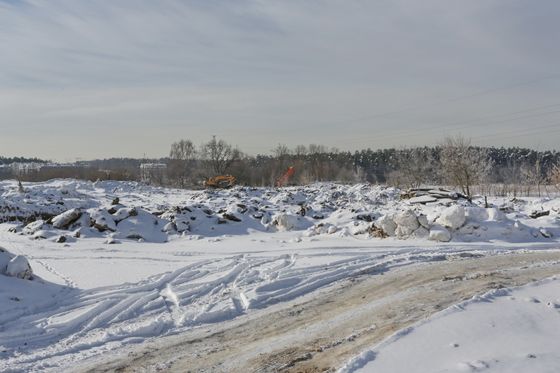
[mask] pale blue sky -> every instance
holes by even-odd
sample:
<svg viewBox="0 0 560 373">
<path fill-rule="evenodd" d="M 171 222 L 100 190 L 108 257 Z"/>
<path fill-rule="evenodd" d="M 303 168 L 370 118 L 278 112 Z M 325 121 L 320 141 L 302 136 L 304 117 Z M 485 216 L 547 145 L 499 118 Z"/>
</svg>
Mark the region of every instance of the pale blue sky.
<svg viewBox="0 0 560 373">
<path fill-rule="evenodd" d="M 268 153 L 277 143 L 296 144 L 320 143 L 345 150 L 399 146 L 435 144 L 445 136 L 461 133 L 480 145 L 513 145 L 559 149 L 560 135 L 560 3 L 556 1 L 475 0 L 470 1 L 438 0 L 323 0 L 251 1 L 98 0 L 0 1 L 0 155 L 28 155 L 60 160 L 118 156 L 166 156 L 171 142 L 186 137 L 198 144 L 216 134 L 249 153 Z"/>
</svg>

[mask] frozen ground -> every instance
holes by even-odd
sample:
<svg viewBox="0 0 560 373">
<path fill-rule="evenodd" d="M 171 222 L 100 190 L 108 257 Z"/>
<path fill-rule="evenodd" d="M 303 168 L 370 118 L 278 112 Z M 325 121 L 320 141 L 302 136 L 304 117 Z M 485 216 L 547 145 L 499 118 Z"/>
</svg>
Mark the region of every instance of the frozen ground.
<svg viewBox="0 0 560 373">
<path fill-rule="evenodd" d="M 100 355 L 104 356 L 169 335 L 183 335 L 209 325 L 226 325 L 229 321 L 273 311 L 278 307 L 318 296 L 333 288 L 412 266 L 481 257 L 485 260 L 510 253 L 553 252 L 558 247 L 560 199 L 494 199 L 489 209 L 460 200 L 446 199 L 424 205 L 400 199 L 400 191 L 367 185 L 346 186 L 327 184 L 277 190 L 238 188 L 225 191 L 185 191 L 154 188 L 132 183 L 101 182 L 93 183 L 69 180 L 56 180 L 51 182 L 25 185 L 26 193 L 19 193 L 14 182 L 0 182 L 0 217 L 6 222 L 0 225 L 0 245 L 12 254 L 26 256 L 36 277 L 28 280 L 0 275 L 0 371 L 64 370 Z M 548 211 L 548 215 L 534 219 L 528 216 L 535 211 Z M 553 269 L 554 260 L 549 259 L 539 265 Z M 379 232 L 381 227 L 386 238 L 375 237 Z"/>
<path fill-rule="evenodd" d="M 560 337 L 560 279 L 554 278 L 511 290 L 507 289 L 495 290 L 454 306 L 436 315 L 416 326 L 401 331 L 374 349 L 366 351 L 349 363 L 341 372 L 486 372 L 490 373 L 525 372 L 558 372 L 560 365 L 560 354 L 558 350 L 558 341 Z"/>
<path fill-rule="evenodd" d="M 181 372 L 185 371 L 208 372 L 332 372 L 356 355 L 365 361 L 363 352 L 400 330 L 409 330 L 410 326 L 422 321 L 434 313 L 489 290 L 525 284 L 539 278 L 546 278 L 560 271 L 560 252 L 543 251 L 476 257 L 452 257 L 448 260 L 419 263 L 392 269 L 376 276 L 364 276 L 340 282 L 330 287 L 296 299 L 251 312 L 239 318 L 185 331 L 179 335 L 154 339 L 135 348 L 129 347 L 111 356 L 91 359 L 75 370 L 81 372 L 129 372 L 165 370 Z M 425 358 L 428 363 L 431 357 L 426 354 Z"/>
</svg>

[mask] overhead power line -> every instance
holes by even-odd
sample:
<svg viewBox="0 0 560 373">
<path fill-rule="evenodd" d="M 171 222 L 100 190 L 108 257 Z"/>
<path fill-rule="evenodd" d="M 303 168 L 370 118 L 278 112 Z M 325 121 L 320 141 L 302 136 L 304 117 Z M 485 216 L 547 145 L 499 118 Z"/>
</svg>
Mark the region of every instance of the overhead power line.
<svg viewBox="0 0 560 373">
<path fill-rule="evenodd" d="M 473 98 L 487 95 L 498 92 L 510 90 L 511 89 L 529 85 L 542 81 L 558 79 L 560 78 L 560 74 L 551 74 L 546 76 L 502 86 L 479 91 L 464 95 L 432 101 L 427 103 L 420 104 L 416 104 L 385 112 L 372 114 L 354 118 L 351 118 L 344 120 L 331 121 L 323 123 L 316 123 L 319 125 L 333 125 L 337 124 L 346 125 L 352 123 L 359 122 L 376 118 L 384 117 L 402 113 L 436 105 L 444 104 Z"/>
</svg>

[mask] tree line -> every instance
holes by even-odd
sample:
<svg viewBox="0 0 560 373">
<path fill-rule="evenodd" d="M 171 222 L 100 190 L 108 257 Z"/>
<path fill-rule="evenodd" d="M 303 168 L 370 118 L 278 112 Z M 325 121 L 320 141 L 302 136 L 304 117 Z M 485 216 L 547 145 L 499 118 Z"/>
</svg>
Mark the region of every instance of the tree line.
<svg viewBox="0 0 560 373">
<path fill-rule="evenodd" d="M 278 178 L 290 167 L 294 167 L 295 173 L 290 182 L 294 184 L 307 184 L 312 182 L 335 181 L 346 183 L 361 182 L 381 183 L 403 188 L 415 188 L 425 185 L 445 185 L 457 188 L 468 196 L 477 193 L 499 195 L 542 194 L 548 187 L 560 185 L 560 153 L 556 151 L 539 151 L 518 147 L 504 148 L 472 146 L 469 139 L 459 136 L 443 139 L 439 145 L 432 147 L 395 148 L 376 150 L 368 149 L 350 152 L 315 144 L 290 147 L 280 144 L 267 155 L 250 156 L 224 141 L 215 138 L 199 147 L 186 139 L 172 143 L 169 156 L 168 184 L 179 187 L 192 187 L 205 178 L 226 173 L 233 174 L 242 185 L 273 186 Z"/>
<path fill-rule="evenodd" d="M 170 145 L 169 156 L 157 159 L 115 158 L 101 160 L 83 161 L 73 166 L 53 168 L 45 168 L 40 171 L 20 176 L 21 180 L 38 181 L 56 177 L 73 177 L 94 180 L 101 179 L 140 180 L 164 186 L 183 188 L 199 188 L 204 180 L 213 176 L 230 174 L 235 176 L 239 184 L 253 186 L 274 186 L 279 178 L 292 166 L 295 171 L 288 183 L 299 185 L 325 181 L 335 181 L 345 183 L 365 182 L 385 184 L 402 188 L 414 188 L 430 185 L 445 185 L 456 188 L 468 196 L 476 193 L 499 195 L 541 194 L 560 186 L 560 151 L 540 151 L 518 147 L 504 148 L 472 146 L 468 139 L 461 137 L 445 138 L 439 145 L 431 147 L 396 148 L 375 150 L 367 149 L 350 152 L 317 144 L 290 146 L 279 144 L 269 154 L 249 155 L 227 141 L 214 137 L 208 141 L 198 146 L 188 139 L 179 140 Z M 157 177 L 146 179 L 139 169 L 142 164 L 165 164 L 165 173 L 156 167 Z"/>
<path fill-rule="evenodd" d="M 0 156 L 0 165 L 8 165 L 14 163 L 47 163 L 47 161 L 34 157 L 10 157 Z"/>
</svg>

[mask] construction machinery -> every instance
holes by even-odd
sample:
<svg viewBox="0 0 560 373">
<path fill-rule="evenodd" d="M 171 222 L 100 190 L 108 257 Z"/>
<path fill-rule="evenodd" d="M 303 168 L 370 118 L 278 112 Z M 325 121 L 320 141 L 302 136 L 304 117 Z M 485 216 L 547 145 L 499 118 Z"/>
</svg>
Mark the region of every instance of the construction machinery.
<svg viewBox="0 0 560 373">
<path fill-rule="evenodd" d="M 276 186 L 279 187 L 285 186 L 290 179 L 291 179 L 295 172 L 295 168 L 290 166 L 283 175 L 279 177 L 276 181 Z"/>
<path fill-rule="evenodd" d="M 212 177 L 211 177 L 205 180 L 204 182 L 204 186 L 207 187 L 225 189 L 233 187 L 236 183 L 236 179 L 234 176 L 230 175 L 220 175 Z"/>
</svg>

